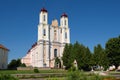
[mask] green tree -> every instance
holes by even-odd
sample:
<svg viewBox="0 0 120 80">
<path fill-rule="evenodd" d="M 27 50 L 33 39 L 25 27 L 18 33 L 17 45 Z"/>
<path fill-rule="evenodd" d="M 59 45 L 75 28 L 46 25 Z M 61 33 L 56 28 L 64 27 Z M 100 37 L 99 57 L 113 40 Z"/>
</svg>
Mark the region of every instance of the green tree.
<svg viewBox="0 0 120 80">
<path fill-rule="evenodd" d="M 109 65 L 115 65 L 116 67 L 120 65 L 120 35 L 119 37 L 111 38 L 106 42 L 106 46 L 105 47 L 108 59 L 109 59 Z"/>
<path fill-rule="evenodd" d="M 20 67 L 26 67 L 25 63 L 21 63 Z"/>
<path fill-rule="evenodd" d="M 65 48 L 64 49 L 62 60 L 63 60 L 63 65 L 67 67 L 65 68 L 68 69 L 72 67 L 73 65 L 74 60 L 78 61 L 77 62 L 77 65 L 78 69 L 88 70 L 86 71 L 90 70 L 91 66 L 90 59 L 91 61 L 91 56 L 92 56 L 90 51 L 89 48 L 84 46 L 85 45 L 79 44 L 77 41 L 74 45 L 70 44 L 66 44 Z"/>
<path fill-rule="evenodd" d="M 67 70 L 68 69 L 72 66 L 72 64 L 73 60 L 74 61 L 72 50 L 72 44 L 66 44 L 64 49 L 63 54 L 62 61 L 63 59 L 63 64 Z"/>
<path fill-rule="evenodd" d="M 73 50 L 74 58 L 77 62 L 78 66 L 78 69 L 81 69 L 82 63 L 81 64 L 81 59 L 80 55 L 81 57 L 80 51 L 81 53 L 80 45 L 77 41 L 73 46 Z"/>
<path fill-rule="evenodd" d="M 108 62 L 107 55 L 105 52 L 105 51 L 101 46 L 99 43 L 98 45 L 94 47 L 94 54 L 93 55 L 94 65 L 99 65 L 100 66 L 107 67 L 108 66 Z"/>
<path fill-rule="evenodd" d="M 86 49 L 85 47 L 85 52 L 83 58 L 84 56 L 84 63 L 83 70 L 87 70 L 87 71 L 91 70 L 91 63 L 92 55 L 88 47 Z"/>
<path fill-rule="evenodd" d="M 22 64 L 20 59 L 16 59 L 18 60 L 14 59 L 12 60 L 11 61 L 8 65 L 8 69 L 17 69 L 17 67 L 23 66 L 27 66 L 24 64 Z"/>
<path fill-rule="evenodd" d="M 100 67 L 102 63 L 101 62 L 103 53 L 104 53 L 102 48 L 100 44 L 98 44 L 98 45 L 94 47 L 94 55 L 93 53 L 94 59 L 94 65 L 100 65 Z"/>
<path fill-rule="evenodd" d="M 17 67 L 17 62 L 14 58 L 8 65 L 8 69 L 16 69 Z"/>
<path fill-rule="evenodd" d="M 81 69 L 86 70 L 90 70 L 90 63 L 91 53 L 88 47 L 87 48 L 83 45 L 78 43 L 77 41 L 74 45 L 73 50 L 75 58 L 78 64 L 78 68 Z"/>
</svg>

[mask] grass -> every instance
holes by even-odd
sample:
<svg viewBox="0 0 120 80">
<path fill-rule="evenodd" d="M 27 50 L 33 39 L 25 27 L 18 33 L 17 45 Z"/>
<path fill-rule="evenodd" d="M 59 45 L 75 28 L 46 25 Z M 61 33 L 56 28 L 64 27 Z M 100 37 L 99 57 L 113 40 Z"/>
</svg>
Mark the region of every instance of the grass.
<svg viewBox="0 0 120 80">
<path fill-rule="evenodd" d="M 119 72 L 117 71 L 110 71 L 109 74 L 115 74 L 120 75 L 120 70 Z"/>
<path fill-rule="evenodd" d="M 35 72 L 32 70 L 28 70 L 30 71 L 26 70 L 22 71 L 12 70 L 0 70 L 0 74 L 26 74 L 28 73 L 31 74 Z"/>
<path fill-rule="evenodd" d="M 26 78 L 44 78 L 46 80 L 74 80 L 72 79 L 77 80 L 103 80 L 103 78 L 112 78 L 107 76 L 105 77 L 101 76 L 89 73 L 90 72 L 79 72 L 81 71 L 75 72 L 70 72 L 65 70 L 53 69 L 51 70 L 39 70 L 39 73 L 35 73 L 34 70 L 26 70 L 22 71 L 18 70 L 0 70 L 0 74 L 4 74 L 11 75 L 9 74 L 18 75 L 23 75 L 21 77 L 25 79 Z M 120 72 L 111 72 L 108 74 L 120 74 Z M 57 73 L 62 73 L 65 75 L 60 76 L 60 74 L 57 75 Z M 42 77 L 40 76 L 35 76 L 40 74 L 44 75 Z M 30 74 L 30 76 L 27 76 L 27 74 Z M 79 78 L 80 79 L 75 79 L 75 78 Z"/>
<path fill-rule="evenodd" d="M 34 70 L 0 70 L 0 74 L 34 74 L 35 73 Z M 39 73 L 66 73 L 68 71 L 62 70 L 55 69 L 51 70 L 39 70 Z"/>
<path fill-rule="evenodd" d="M 10 75 L 2 74 L 0 74 L 0 80 L 17 80 L 19 79 Z"/>
</svg>

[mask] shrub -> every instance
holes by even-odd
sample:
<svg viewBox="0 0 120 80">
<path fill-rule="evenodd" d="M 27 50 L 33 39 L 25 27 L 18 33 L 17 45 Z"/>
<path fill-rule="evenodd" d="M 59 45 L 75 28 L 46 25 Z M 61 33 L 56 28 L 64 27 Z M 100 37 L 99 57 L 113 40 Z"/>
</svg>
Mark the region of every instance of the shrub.
<svg viewBox="0 0 120 80">
<path fill-rule="evenodd" d="M 94 75 L 93 79 L 96 80 L 103 80 L 104 77 L 97 74 L 98 75 Z"/>
<path fill-rule="evenodd" d="M 76 71 L 72 71 L 68 73 L 68 75 L 67 80 L 80 80 L 80 72 Z"/>
<path fill-rule="evenodd" d="M 34 70 L 35 73 L 39 73 L 39 71 L 36 67 Z"/>
<path fill-rule="evenodd" d="M 69 72 L 67 76 L 67 80 L 103 80 L 105 77 L 95 74 L 90 74 L 90 75 L 83 73 L 85 72 L 76 71 L 73 71 Z"/>
</svg>

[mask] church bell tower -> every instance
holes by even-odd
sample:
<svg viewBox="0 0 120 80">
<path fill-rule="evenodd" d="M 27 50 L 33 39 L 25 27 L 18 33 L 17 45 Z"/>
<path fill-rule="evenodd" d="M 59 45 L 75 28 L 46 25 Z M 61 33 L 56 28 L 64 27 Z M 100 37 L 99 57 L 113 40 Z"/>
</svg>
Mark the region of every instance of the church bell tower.
<svg viewBox="0 0 120 80">
<path fill-rule="evenodd" d="M 50 34 L 49 36 L 49 31 L 50 27 L 49 29 L 48 18 L 48 13 L 46 9 L 44 8 L 42 8 L 40 12 L 39 17 L 38 32 L 38 42 L 37 42 L 39 46 L 38 47 L 38 55 L 40 56 L 39 59 L 40 59 L 39 62 L 41 63 L 37 64 L 42 67 L 49 67 L 49 40 Z"/>
<path fill-rule="evenodd" d="M 62 41 L 60 42 L 64 43 L 68 43 L 69 45 L 70 41 L 70 34 L 68 22 L 68 17 L 66 13 L 63 13 L 61 16 L 60 21 L 60 25 L 62 32 L 61 30 L 62 34 L 62 40 L 61 38 Z"/>
<path fill-rule="evenodd" d="M 39 15 L 39 19 L 38 32 L 38 42 L 40 40 L 44 40 L 49 41 L 49 31 L 48 18 L 48 13 L 46 9 L 44 8 L 42 8 L 40 14 Z"/>
</svg>

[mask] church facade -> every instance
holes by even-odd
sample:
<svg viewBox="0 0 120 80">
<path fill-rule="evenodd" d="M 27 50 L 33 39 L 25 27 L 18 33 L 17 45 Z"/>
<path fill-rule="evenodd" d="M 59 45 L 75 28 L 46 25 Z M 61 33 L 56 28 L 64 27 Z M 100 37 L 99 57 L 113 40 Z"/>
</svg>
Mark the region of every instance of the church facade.
<svg viewBox="0 0 120 80">
<path fill-rule="evenodd" d="M 39 67 L 51 67 L 51 68 L 55 67 L 55 58 L 58 57 L 61 61 L 62 64 L 62 60 L 61 57 L 63 56 L 63 52 L 64 50 L 65 44 L 69 44 L 70 42 L 70 31 L 68 23 L 68 16 L 64 13 L 61 15 L 60 20 L 60 25 L 57 24 L 59 24 L 57 20 L 56 19 L 52 20 L 52 23 L 50 24 L 48 24 L 48 11 L 44 8 L 42 8 L 39 15 L 38 33 L 38 39 L 36 43 L 32 45 L 31 49 L 27 52 L 26 56 L 21 59 L 21 62 L 26 64 L 26 66 Z"/>
</svg>

